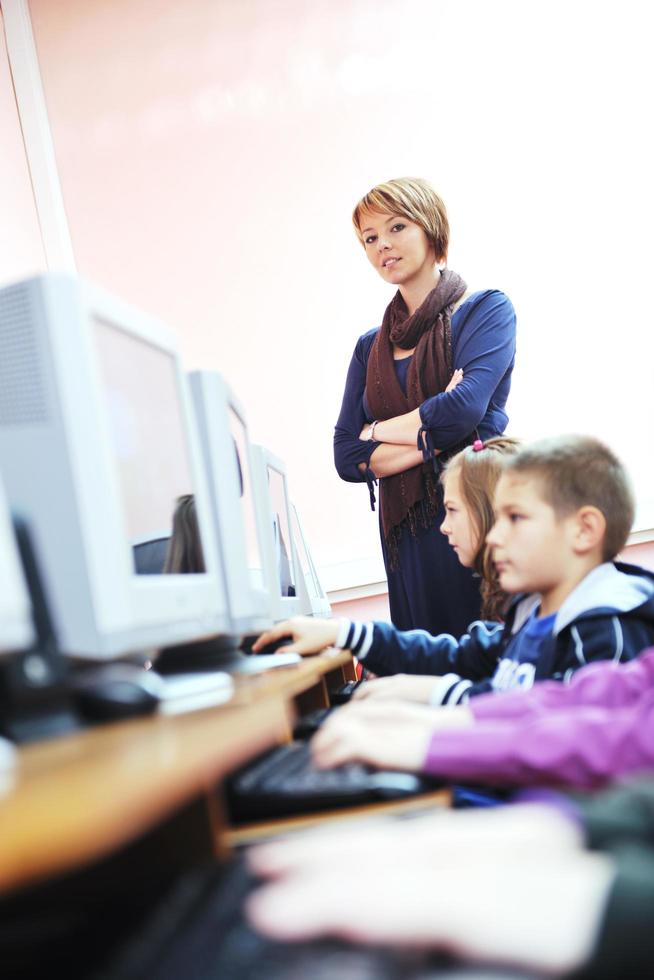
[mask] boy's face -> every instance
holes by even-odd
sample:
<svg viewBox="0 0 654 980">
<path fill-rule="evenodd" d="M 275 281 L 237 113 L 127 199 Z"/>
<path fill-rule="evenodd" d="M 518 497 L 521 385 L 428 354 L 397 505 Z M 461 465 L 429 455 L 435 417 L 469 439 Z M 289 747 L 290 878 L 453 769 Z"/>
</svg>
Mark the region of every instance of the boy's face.
<svg viewBox="0 0 654 980">
<path fill-rule="evenodd" d="M 543 499 L 541 482 L 538 477 L 527 474 L 505 473 L 499 479 L 494 498 L 495 522 L 487 538 L 502 588 L 508 593 L 537 592 L 546 595 L 559 588 L 569 575 L 577 516 L 557 517 L 553 508 Z"/>
</svg>

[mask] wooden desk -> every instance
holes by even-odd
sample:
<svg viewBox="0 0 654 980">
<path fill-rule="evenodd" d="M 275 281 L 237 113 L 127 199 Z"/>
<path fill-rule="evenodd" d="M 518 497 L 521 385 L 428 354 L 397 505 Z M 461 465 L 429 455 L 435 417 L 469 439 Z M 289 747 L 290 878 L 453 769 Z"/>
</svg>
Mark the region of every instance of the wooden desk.
<svg viewBox="0 0 654 980">
<path fill-rule="evenodd" d="M 176 809 L 212 789 L 226 773 L 284 737 L 288 725 L 286 706 L 281 698 L 271 698 L 251 706 L 208 709 L 171 717 L 158 716 L 112 724 L 21 748 L 14 789 L 0 801 L 0 890 L 4 891 L 94 862 L 144 833 Z"/>
<path fill-rule="evenodd" d="M 451 800 L 450 789 L 440 789 L 423 795 L 398 801 L 371 803 L 366 805 L 265 821 L 226 829 L 224 835 L 224 844 L 229 848 L 245 845 L 316 826 L 327 820 L 331 822 L 370 818 L 386 815 L 396 815 L 431 810 L 435 807 L 449 807 Z"/>
<path fill-rule="evenodd" d="M 234 703 L 248 704 L 272 697 L 281 697 L 287 700 L 298 699 L 303 710 L 329 706 L 328 690 L 356 678 L 352 657 L 348 651 L 332 649 L 318 655 L 303 658 L 301 663 L 285 668 L 279 668 L 259 674 L 236 676 L 236 687 Z"/>
<path fill-rule="evenodd" d="M 170 717 L 156 716 L 104 725 L 67 736 L 21 747 L 13 787 L 0 801 L 0 893 L 92 863 L 142 835 L 176 809 L 196 797 L 212 793 L 223 776 L 264 749 L 288 738 L 291 703 L 314 690 L 327 705 L 325 676 L 341 683 L 353 671 L 350 653 L 335 651 L 303 660 L 291 668 L 278 668 L 265 674 L 237 677 L 235 696 L 230 705 Z"/>
<path fill-rule="evenodd" d="M 237 677 L 234 700 L 227 705 L 170 717 L 155 716 L 111 724 L 21 748 L 14 786 L 0 801 L 0 894 L 47 880 L 97 862 L 154 830 L 160 823 L 194 801 L 204 801 L 216 852 L 221 841 L 233 844 L 257 834 L 255 826 L 231 833 L 220 820 L 218 786 L 225 775 L 269 746 L 288 739 L 293 705 L 299 701 L 303 710 L 328 704 L 328 689 L 354 676 L 351 655 L 343 651 L 332 651 L 265 674 Z M 281 831 L 315 822 L 320 816 L 277 823 Z M 260 826 L 259 835 L 272 833 L 271 822 Z"/>
</svg>

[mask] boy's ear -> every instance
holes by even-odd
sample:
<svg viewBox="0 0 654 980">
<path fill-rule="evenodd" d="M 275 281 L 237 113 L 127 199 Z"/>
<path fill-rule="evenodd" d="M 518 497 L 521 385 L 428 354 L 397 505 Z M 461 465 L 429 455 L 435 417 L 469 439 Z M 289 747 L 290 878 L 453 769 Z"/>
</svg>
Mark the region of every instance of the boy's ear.
<svg viewBox="0 0 654 980">
<path fill-rule="evenodd" d="M 576 514 L 576 528 L 574 541 L 575 549 L 578 554 L 586 554 L 596 548 L 601 549 L 606 530 L 606 519 L 604 515 L 597 507 L 586 505 L 579 509 Z"/>
</svg>

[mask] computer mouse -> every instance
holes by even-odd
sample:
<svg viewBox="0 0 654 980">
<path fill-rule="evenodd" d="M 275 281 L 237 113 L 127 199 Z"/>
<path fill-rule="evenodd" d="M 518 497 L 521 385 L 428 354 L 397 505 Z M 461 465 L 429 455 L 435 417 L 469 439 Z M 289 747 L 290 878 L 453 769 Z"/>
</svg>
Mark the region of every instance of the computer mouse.
<svg viewBox="0 0 654 980">
<path fill-rule="evenodd" d="M 252 651 L 252 646 L 260 634 L 258 633 L 252 633 L 250 634 L 246 634 L 242 636 L 239 645 L 239 649 L 244 653 L 249 655 Z"/>
<path fill-rule="evenodd" d="M 252 651 L 257 655 L 267 655 L 275 653 L 279 650 L 282 650 L 287 646 L 293 643 L 293 638 L 290 636 L 286 636 L 276 640 L 272 641 L 256 651 Z"/>
<path fill-rule="evenodd" d="M 92 671 L 76 679 L 73 684 L 73 694 L 75 703 L 81 715 L 91 721 L 101 721 L 127 718 L 154 712 L 160 701 L 162 680 L 150 671 L 139 668 L 117 668 L 107 667 Z"/>
</svg>

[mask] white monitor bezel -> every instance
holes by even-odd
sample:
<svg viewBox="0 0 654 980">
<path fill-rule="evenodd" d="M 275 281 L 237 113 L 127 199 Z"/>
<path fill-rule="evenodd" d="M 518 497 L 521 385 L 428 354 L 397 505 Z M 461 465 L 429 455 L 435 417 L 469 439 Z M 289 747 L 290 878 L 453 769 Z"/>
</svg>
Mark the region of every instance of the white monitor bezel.
<svg viewBox="0 0 654 980">
<path fill-rule="evenodd" d="M 31 495 L 32 513 L 27 514 L 43 559 L 43 572 L 62 651 L 73 656 L 95 659 L 113 658 L 137 650 L 175 644 L 230 630 L 218 550 L 210 517 L 208 497 L 181 356 L 176 337 L 161 321 L 119 300 L 96 285 L 68 275 L 45 274 L 18 285 L 33 290 L 32 302 L 38 304 L 42 335 L 45 393 L 60 447 L 65 453 L 59 491 L 71 493 L 71 502 L 61 502 L 74 532 L 75 546 L 83 551 L 76 566 L 78 595 L 90 604 L 85 622 L 76 622 L 70 593 L 61 580 L 66 574 L 64 558 L 56 552 L 60 543 L 35 495 Z M 155 347 L 171 359 L 179 398 L 207 572 L 202 575 L 136 575 L 126 528 L 118 473 L 112 451 L 112 435 L 103 397 L 103 382 L 92 328 L 94 320 L 101 320 Z M 34 469 L 45 470 L 35 453 Z M 86 581 L 78 574 L 83 564 Z"/>
<path fill-rule="evenodd" d="M 255 495 L 251 449 L 244 409 L 223 376 L 217 371 L 196 370 L 189 373 L 189 381 L 209 491 L 213 523 L 221 553 L 233 631 L 243 634 L 261 632 L 273 624 L 270 595 L 263 585 L 258 589 L 253 583 L 246 559 L 246 533 L 240 498 L 240 480 L 234 454 L 229 412 L 233 410 L 245 432 L 248 471 L 252 480 L 252 494 Z M 253 500 L 257 536 L 263 563 L 263 547 L 260 528 L 256 513 L 256 504 Z"/>
<path fill-rule="evenodd" d="M 315 595 L 306 580 L 302 560 L 299 554 L 297 561 L 300 571 L 301 587 L 301 597 L 304 608 L 303 612 L 307 615 L 319 617 L 331 617 L 332 611 L 328 598 L 323 588 L 317 573 L 311 552 L 308 546 L 303 526 L 295 502 L 291 499 L 290 504 L 292 522 L 291 527 L 292 533 L 296 526 L 301 539 L 300 543 L 304 551 L 309 568 L 308 574 L 312 579 L 315 586 Z M 297 543 L 294 537 L 294 546 L 297 552 Z"/>
<path fill-rule="evenodd" d="M 277 567 L 273 526 L 274 518 L 271 499 L 269 494 L 267 470 L 269 465 L 283 477 L 284 492 L 288 526 L 291 530 L 290 498 L 288 490 L 286 468 L 283 462 L 262 445 L 251 444 L 252 469 L 255 504 L 259 523 L 264 564 L 264 578 L 267 590 L 271 598 L 271 606 L 272 618 L 277 622 L 302 613 L 302 600 L 298 590 L 302 574 L 294 548 L 292 530 L 290 536 L 290 553 L 288 557 L 292 565 L 296 592 L 296 596 L 282 596 Z"/>
</svg>

